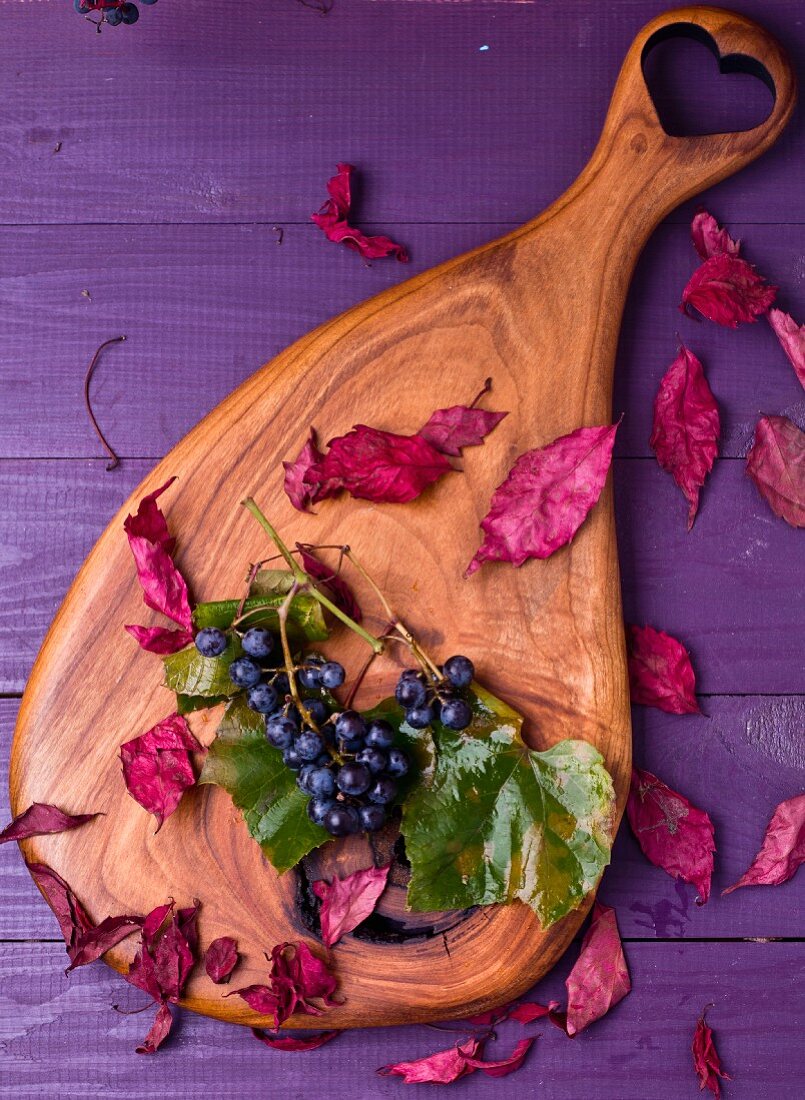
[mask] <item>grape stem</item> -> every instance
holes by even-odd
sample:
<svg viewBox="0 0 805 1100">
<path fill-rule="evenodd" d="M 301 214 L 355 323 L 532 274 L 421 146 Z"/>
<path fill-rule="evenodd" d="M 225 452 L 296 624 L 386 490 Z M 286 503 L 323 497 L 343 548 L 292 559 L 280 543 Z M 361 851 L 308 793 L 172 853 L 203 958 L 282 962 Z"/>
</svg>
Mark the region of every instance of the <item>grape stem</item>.
<svg viewBox="0 0 805 1100">
<path fill-rule="evenodd" d="M 318 589 L 313 581 L 294 559 L 290 551 L 253 499 L 249 497 L 242 501 L 243 506 L 251 513 L 273 541 L 292 573 L 300 589 L 307 591 L 335 617 L 360 637 L 379 655 L 384 649 L 384 642 L 366 630 L 332 602 L 327 596 Z"/>
</svg>

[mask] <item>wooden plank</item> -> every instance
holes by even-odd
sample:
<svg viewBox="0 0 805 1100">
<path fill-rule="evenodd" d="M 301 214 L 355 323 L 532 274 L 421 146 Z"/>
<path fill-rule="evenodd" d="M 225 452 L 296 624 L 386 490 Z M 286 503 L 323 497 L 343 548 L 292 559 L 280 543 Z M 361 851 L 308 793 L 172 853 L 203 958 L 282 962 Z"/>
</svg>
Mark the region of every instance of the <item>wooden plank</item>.
<svg viewBox="0 0 805 1100">
<path fill-rule="evenodd" d="M 805 755 L 801 744 L 805 722 L 805 697 L 748 696 L 744 697 L 710 697 L 704 701 L 707 717 L 678 717 L 639 707 L 633 708 L 636 762 L 652 771 L 710 813 L 716 827 L 717 855 L 712 897 L 704 908 L 694 905 L 695 890 L 675 882 L 645 860 L 624 822 L 602 885 L 602 897 L 617 909 L 622 936 L 636 938 L 796 937 L 802 934 L 801 914 L 805 906 L 805 873 L 780 888 L 743 889 L 721 900 L 720 891 L 736 880 L 755 855 L 772 808 L 805 787 Z M 0 853 L 0 893 L 6 902 L 0 909 L 0 939 L 53 939 L 59 935 L 54 922 L 12 846 Z M 0 700 L 0 773 L 6 773 L 17 700 Z M 7 792 L 0 790 L 0 823 L 9 819 Z"/>
<path fill-rule="evenodd" d="M 114 1097 L 118 1100 L 155 1100 L 257 1095 L 270 1099 L 318 1094 L 324 1086 L 327 1096 L 390 1097 L 401 1095 L 400 1079 L 377 1077 L 374 1069 L 386 1063 L 417 1058 L 450 1045 L 451 1036 L 423 1027 L 363 1030 L 346 1033 L 319 1051 L 300 1055 L 267 1050 L 243 1030 L 184 1012 L 171 1040 L 156 1057 L 144 1059 L 133 1052 L 150 1023 L 151 1011 L 122 1017 L 109 1006 L 141 1007 L 144 997 L 99 963 L 64 978 L 64 951 L 57 945 L 14 944 L 0 948 L 0 1096 L 19 1098 L 39 1096 Z M 724 1067 L 734 1078 L 727 1083 L 729 1100 L 756 1100 L 760 1097 L 795 1097 L 801 1093 L 802 951 L 796 943 L 634 944 L 626 946 L 634 991 L 608 1015 L 572 1042 L 552 1025 L 525 1028 L 526 1033 L 542 1032 L 523 1070 L 493 1083 L 479 1073 L 454 1086 L 462 1097 L 510 1100 L 533 1094 L 559 1100 L 612 1096 L 622 1100 L 672 1100 L 698 1094 L 689 1046 L 697 1016 L 707 1002 L 714 1002 L 709 1014 Z M 533 993 L 540 1000 L 565 997 L 563 982 L 572 960 L 568 957 Z M 511 1022 L 499 1028 L 499 1041 L 486 1047 L 489 1055 L 504 1056 L 524 1033 L 522 1026 Z"/>
<path fill-rule="evenodd" d="M 127 334 L 129 343 L 106 351 L 92 385 L 93 406 L 111 442 L 123 456 L 160 457 L 204 415 L 267 359 L 321 322 L 394 283 L 508 231 L 504 224 L 420 226 L 408 224 L 396 227 L 397 235 L 412 249 L 412 263 L 378 262 L 367 268 L 354 253 L 326 242 L 315 225 L 287 226 L 281 247 L 270 226 L 49 227 L 0 229 L 0 386 L 7 399 L 0 404 L 0 457 L 91 457 L 101 453 L 83 407 L 82 380 L 95 347 L 110 336 Z M 686 226 L 664 226 L 655 234 L 638 266 L 625 313 L 616 372 L 614 413 L 625 413 L 616 447 L 621 456 L 648 455 L 653 401 L 661 375 L 674 356 L 678 337 L 700 354 L 721 407 L 723 454 L 744 455 L 760 412 L 784 412 L 805 424 L 805 395 L 766 321 L 744 326 L 737 332 L 682 316 L 675 307 L 696 262 Z M 744 238 L 746 254 L 781 287 L 781 304 L 799 317 L 805 317 L 799 236 L 792 227 L 731 224 L 732 231 Z M 437 408 L 443 392 L 434 378 L 433 401 Z M 398 427 L 391 409 L 385 427 Z"/>
<path fill-rule="evenodd" d="M 322 200 L 325 180 L 338 160 L 353 160 L 368 171 L 364 214 L 368 219 L 442 221 L 524 220 L 538 212 L 575 178 L 594 146 L 621 60 L 639 28 L 666 6 L 656 0 L 625 0 L 606 8 L 578 0 L 561 6 L 526 3 L 337 3 L 326 19 L 297 2 L 265 7 L 264 0 L 240 0 L 238 19 L 229 20 L 224 9 L 199 4 L 190 24 L 179 4 L 159 4 L 136 26 L 96 35 L 66 4 L 4 4 L 0 65 L 7 74 L 0 132 L 0 222 L 303 221 Z M 698 43 L 677 42 L 672 70 L 663 77 L 712 128 L 749 126 L 768 102 L 765 89 L 744 74 L 716 80 L 714 61 Z M 785 221 L 802 204 L 795 131 L 794 127 L 765 161 L 714 190 L 713 200 L 735 217 Z M 742 0 L 741 10 L 758 18 L 783 39 L 795 58 L 805 56 L 805 29 L 784 0 Z"/>
<path fill-rule="evenodd" d="M 803 591 L 801 582 L 799 533 L 772 515 L 737 461 L 719 461 L 704 494 L 701 513 L 690 535 L 685 529 L 683 500 L 670 479 L 650 460 L 620 460 L 615 463 L 615 496 L 625 613 L 630 621 L 651 623 L 678 635 L 691 648 L 703 693 L 805 692 L 803 661 Z M 151 462 L 129 461 L 107 475 L 102 460 L 90 461 L 6 461 L 0 463 L 0 526 L 4 532 L 0 598 L 0 693 L 21 692 L 44 633 L 78 567 L 112 515 L 150 468 Z"/>
</svg>

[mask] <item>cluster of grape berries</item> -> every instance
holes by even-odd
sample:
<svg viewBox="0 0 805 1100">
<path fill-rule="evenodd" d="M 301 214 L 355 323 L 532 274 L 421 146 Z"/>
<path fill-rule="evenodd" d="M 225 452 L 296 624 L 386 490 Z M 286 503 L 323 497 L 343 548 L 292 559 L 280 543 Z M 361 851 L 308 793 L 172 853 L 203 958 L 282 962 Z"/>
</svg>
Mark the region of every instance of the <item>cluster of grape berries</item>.
<svg viewBox="0 0 805 1100">
<path fill-rule="evenodd" d="M 441 668 L 442 679 L 430 678 L 419 669 L 405 669 L 400 677 L 395 690 L 395 698 L 404 710 L 407 723 L 417 729 L 422 729 L 437 721 L 449 729 L 460 731 L 468 727 L 472 719 L 472 711 L 468 701 L 459 693 L 470 686 L 474 676 L 474 666 L 470 659 L 462 655 L 456 655 L 449 658 Z"/>
<path fill-rule="evenodd" d="M 99 12 L 104 22 L 112 26 L 123 24 L 135 24 L 139 18 L 139 9 L 137 5 L 129 0 L 73 0 L 74 8 L 78 13 L 86 15 L 95 12 Z M 154 4 L 158 0 L 139 0 L 139 2 L 148 5 Z"/>
<path fill-rule="evenodd" d="M 248 707 L 266 716 L 266 736 L 270 744 L 282 752 L 285 765 L 295 773 L 298 787 L 308 798 L 307 813 L 311 820 L 338 838 L 361 831 L 376 832 L 385 824 L 389 808 L 398 795 L 398 782 L 409 770 L 409 760 L 405 752 L 394 745 L 395 731 L 391 724 L 382 719 L 367 720 L 354 710 L 336 710 L 328 693 L 344 684 L 345 672 L 341 664 L 312 654 L 293 672 L 299 703 L 293 701 L 288 673 L 283 668 L 272 667 L 272 656 L 278 650 L 277 640 L 267 629 L 251 628 L 240 637 L 244 655 L 231 662 L 228 672 L 233 683 L 245 691 Z M 204 628 L 196 634 L 195 646 L 204 657 L 219 657 L 228 646 L 227 634 L 216 628 Z"/>
</svg>

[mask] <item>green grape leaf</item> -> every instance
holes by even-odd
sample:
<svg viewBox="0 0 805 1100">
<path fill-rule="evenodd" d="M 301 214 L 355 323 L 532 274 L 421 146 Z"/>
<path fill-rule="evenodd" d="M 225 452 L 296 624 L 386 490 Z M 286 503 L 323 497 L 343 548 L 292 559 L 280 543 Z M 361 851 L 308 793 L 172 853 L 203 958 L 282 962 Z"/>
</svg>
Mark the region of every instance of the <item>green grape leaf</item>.
<svg viewBox="0 0 805 1100">
<path fill-rule="evenodd" d="M 598 881 L 609 860 L 615 801 L 612 781 L 596 748 L 582 740 L 565 740 L 543 752 L 531 751 L 521 738 L 522 716 L 473 684 L 473 721 L 468 729 L 456 733 L 436 723 L 432 729 L 437 752 L 436 769 L 426 772 L 404 803 L 402 829 L 412 870 L 407 903 L 414 910 L 443 910 L 519 900 L 531 906 L 544 929 L 578 906 Z"/>
<path fill-rule="evenodd" d="M 176 710 L 179 715 L 185 715 L 203 709 L 208 709 L 228 700 L 228 696 L 225 695 L 213 696 L 188 695 L 179 693 L 177 696 L 177 705 Z"/>
<path fill-rule="evenodd" d="M 218 785 L 228 791 L 234 803 L 242 812 L 251 836 L 259 842 L 266 857 L 280 874 L 293 867 L 310 851 L 331 839 L 323 828 L 311 822 L 306 811 L 308 799 L 297 787 L 295 774 L 283 764 L 282 753 L 266 741 L 264 718 L 250 709 L 241 695 L 230 702 L 205 760 L 198 783 Z"/>
<path fill-rule="evenodd" d="M 229 667 L 233 660 L 243 654 L 239 638 L 235 635 L 231 635 L 224 653 L 214 658 L 203 657 L 193 644 L 163 658 L 165 677 L 165 685 L 179 696 L 210 697 L 230 697 L 240 690 L 229 678 Z"/>
<path fill-rule="evenodd" d="M 288 610 L 287 627 L 289 638 L 295 642 L 308 642 L 323 641 L 328 638 L 329 632 L 321 604 L 309 594 L 302 592 L 294 597 Z M 252 595 L 245 601 L 242 616 L 242 629 L 257 625 L 279 633 L 278 609 L 285 600 L 287 593 L 269 593 Z M 224 600 L 198 604 L 193 611 L 193 621 L 196 628 L 213 627 L 226 630 L 230 627 L 240 606 L 240 600 Z"/>
</svg>

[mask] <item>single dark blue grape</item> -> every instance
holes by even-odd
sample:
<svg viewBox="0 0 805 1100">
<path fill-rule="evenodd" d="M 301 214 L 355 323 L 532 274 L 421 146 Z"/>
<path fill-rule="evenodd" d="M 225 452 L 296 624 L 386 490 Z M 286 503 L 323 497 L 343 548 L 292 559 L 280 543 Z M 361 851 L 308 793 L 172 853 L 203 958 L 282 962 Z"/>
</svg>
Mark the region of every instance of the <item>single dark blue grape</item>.
<svg viewBox="0 0 805 1100">
<path fill-rule="evenodd" d="M 387 764 L 387 758 L 386 753 L 379 749 L 371 746 L 368 746 L 358 751 L 355 757 L 357 763 L 365 765 L 372 774 L 378 774 L 386 768 Z"/>
<path fill-rule="evenodd" d="M 345 671 L 343 667 L 340 663 L 333 661 L 329 661 L 322 665 L 319 671 L 320 681 L 323 687 L 329 690 L 332 690 L 342 686 L 345 680 Z"/>
<path fill-rule="evenodd" d="M 384 806 L 377 804 L 372 804 L 360 807 L 359 812 L 360 821 L 362 829 L 367 832 L 374 832 L 382 828 L 386 820 L 386 811 Z"/>
<path fill-rule="evenodd" d="M 317 725 L 321 725 L 326 722 L 329 715 L 329 709 L 323 699 L 302 699 L 302 708 L 307 712 L 308 718 Z"/>
<path fill-rule="evenodd" d="M 406 713 L 406 720 L 410 726 L 416 729 L 421 729 L 431 725 L 435 717 L 432 706 L 426 705 L 409 709 Z"/>
<path fill-rule="evenodd" d="M 336 803 L 324 814 L 322 823 L 324 827 L 331 835 L 341 837 L 360 831 L 361 824 L 358 812 L 354 806 Z"/>
<path fill-rule="evenodd" d="M 395 732 L 390 723 L 382 719 L 374 719 L 369 723 L 365 737 L 365 741 L 368 746 L 380 749 L 387 749 L 393 744 L 395 736 Z"/>
<path fill-rule="evenodd" d="M 105 21 L 111 26 L 121 25 L 123 21 L 121 13 L 119 9 L 113 9 L 105 12 Z"/>
<path fill-rule="evenodd" d="M 464 699 L 454 698 L 443 702 L 441 709 L 440 720 L 443 725 L 454 730 L 462 730 L 468 727 L 472 720 L 472 711 L 470 706 Z"/>
<path fill-rule="evenodd" d="M 227 646 L 228 641 L 227 636 L 223 631 L 213 627 L 208 627 L 200 630 L 196 635 L 194 640 L 196 648 L 201 655 L 208 658 L 213 658 L 219 656 L 223 653 Z"/>
<path fill-rule="evenodd" d="M 332 798 L 310 798 L 306 808 L 309 818 L 316 824 L 322 826 L 327 813 L 332 809 L 338 805 Z"/>
<path fill-rule="evenodd" d="M 257 663 L 252 659 L 248 657 L 240 657 L 233 661 L 229 667 L 229 676 L 234 684 L 241 688 L 248 688 L 253 686 L 259 682 L 262 675 L 262 671 Z"/>
<path fill-rule="evenodd" d="M 294 744 L 295 749 L 301 759 L 307 761 L 313 761 L 322 753 L 324 746 L 322 739 L 315 731 L 305 729 L 296 738 Z"/>
<path fill-rule="evenodd" d="M 362 716 L 353 710 L 346 710 L 337 716 L 335 723 L 335 731 L 338 739 L 347 742 L 362 742 L 366 733 L 366 724 Z"/>
<path fill-rule="evenodd" d="M 119 10 L 123 24 L 134 24 L 139 18 L 139 10 L 134 3 L 129 2 L 122 5 L 122 6 Z"/>
<path fill-rule="evenodd" d="M 273 651 L 275 642 L 274 637 L 266 628 L 250 628 L 243 636 L 241 640 L 242 648 L 247 655 L 262 660 L 268 657 Z"/>
<path fill-rule="evenodd" d="M 372 778 L 370 771 L 365 765 L 353 762 L 348 762 L 339 768 L 336 777 L 336 783 L 339 789 L 345 794 L 353 796 L 361 795 L 369 788 Z"/>
<path fill-rule="evenodd" d="M 266 723 L 266 736 L 270 744 L 279 749 L 288 749 L 292 744 L 297 728 L 293 722 L 285 716 L 272 716 Z"/>
<path fill-rule="evenodd" d="M 473 662 L 464 655 L 456 655 L 451 657 L 444 663 L 443 672 L 446 677 L 453 686 L 460 689 L 468 687 L 474 678 L 475 672 Z"/>
<path fill-rule="evenodd" d="M 396 777 L 401 777 L 407 774 L 409 767 L 409 760 L 406 754 L 400 748 L 392 747 L 388 753 L 388 760 L 386 768 L 390 775 Z"/>
<path fill-rule="evenodd" d="M 314 766 L 310 773 L 308 782 L 311 794 L 317 797 L 328 797 L 333 795 L 336 789 L 334 772 L 331 767 Z"/>
<path fill-rule="evenodd" d="M 425 703 L 427 696 L 425 685 L 419 679 L 411 678 L 404 679 L 400 678 L 395 690 L 395 697 L 398 703 L 403 707 L 407 709 L 421 706 Z"/>
<path fill-rule="evenodd" d="M 247 702 L 249 707 L 256 712 L 263 714 L 270 714 L 276 709 L 278 702 L 277 692 L 273 686 L 266 682 L 260 682 L 248 690 L 247 695 Z"/>
<path fill-rule="evenodd" d="M 369 801 L 376 804 L 385 805 L 392 802 L 397 794 L 397 785 L 394 779 L 389 776 L 381 776 L 376 778 L 367 791 L 366 796 Z"/>
<path fill-rule="evenodd" d="M 286 673 L 282 672 L 276 675 L 273 679 L 273 684 L 279 695 L 283 697 L 290 693 L 290 684 L 289 679 Z"/>
<path fill-rule="evenodd" d="M 298 788 L 310 796 L 314 793 L 310 784 L 310 778 L 316 766 L 311 763 L 305 763 L 299 770 L 296 781 Z"/>
<path fill-rule="evenodd" d="M 320 671 L 320 666 L 313 664 L 309 664 L 296 672 L 298 683 L 306 689 L 311 690 L 317 689 L 321 686 Z"/>
<path fill-rule="evenodd" d="M 283 762 L 290 770 L 297 771 L 302 767 L 303 762 L 296 750 L 295 746 L 291 745 L 283 751 Z"/>
</svg>

